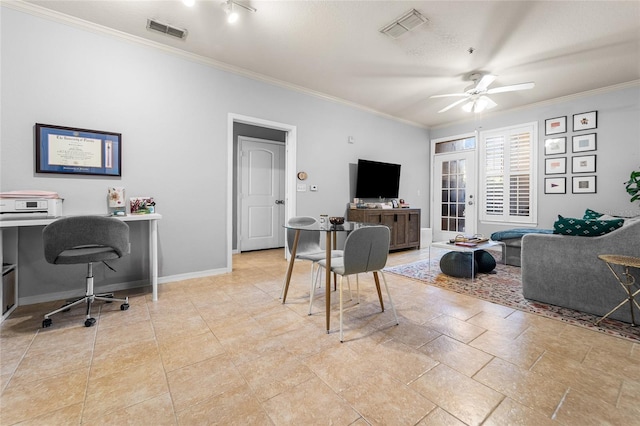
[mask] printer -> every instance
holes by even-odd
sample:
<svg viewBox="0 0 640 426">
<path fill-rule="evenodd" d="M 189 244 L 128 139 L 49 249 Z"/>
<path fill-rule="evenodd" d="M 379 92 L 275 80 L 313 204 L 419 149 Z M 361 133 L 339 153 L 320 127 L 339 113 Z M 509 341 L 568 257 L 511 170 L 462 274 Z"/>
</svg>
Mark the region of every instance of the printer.
<svg viewBox="0 0 640 426">
<path fill-rule="evenodd" d="M 49 218 L 53 218 L 62 216 L 62 207 L 63 199 L 59 198 L 39 198 L 0 198 L 0 220 L 13 219 L 27 219 L 32 218 L 36 219 Z"/>
</svg>

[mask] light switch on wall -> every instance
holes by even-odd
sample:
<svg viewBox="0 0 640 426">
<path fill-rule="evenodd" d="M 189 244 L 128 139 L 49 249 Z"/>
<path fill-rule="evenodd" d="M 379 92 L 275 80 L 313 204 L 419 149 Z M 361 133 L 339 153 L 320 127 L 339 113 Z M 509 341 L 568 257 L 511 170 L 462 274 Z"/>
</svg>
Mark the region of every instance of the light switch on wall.
<svg viewBox="0 0 640 426">
<path fill-rule="evenodd" d="M 310 190 L 312 191 L 316 191 L 318 190 L 318 186 L 316 185 L 310 185 Z"/>
</svg>

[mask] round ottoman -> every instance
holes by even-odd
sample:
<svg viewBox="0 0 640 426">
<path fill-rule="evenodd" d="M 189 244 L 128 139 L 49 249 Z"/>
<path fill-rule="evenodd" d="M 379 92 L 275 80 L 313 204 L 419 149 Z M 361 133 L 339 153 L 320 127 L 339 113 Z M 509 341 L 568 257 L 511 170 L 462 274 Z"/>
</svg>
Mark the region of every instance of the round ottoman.
<svg viewBox="0 0 640 426">
<path fill-rule="evenodd" d="M 496 262 L 493 256 L 488 252 L 484 250 L 478 250 L 473 253 L 478 266 L 477 272 L 482 273 L 489 273 L 494 270 L 496 266 Z"/>
<path fill-rule="evenodd" d="M 472 253 L 466 252 L 460 252 L 452 251 L 445 254 L 440 260 L 440 268 L 443 273 L 450 276 L 464 278 L 472 278 L 471 262 L 473 261 L 473 275 L 479 272 L 484 273 L 489 273 L 495 268 L 496 264 L 495 260 L 491 254 L 483 250 L 478 250 Z"/>
</svg>

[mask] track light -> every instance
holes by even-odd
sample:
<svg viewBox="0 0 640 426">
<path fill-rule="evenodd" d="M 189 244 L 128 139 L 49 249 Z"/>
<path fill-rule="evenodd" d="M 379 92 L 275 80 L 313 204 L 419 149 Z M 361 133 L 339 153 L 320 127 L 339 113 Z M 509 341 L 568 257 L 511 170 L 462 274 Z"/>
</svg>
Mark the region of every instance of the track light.
<svg viewBox="0 0 640 426">
<path fill-rule="evenodd" d="M 227 22 L 232 24 L 236 22 L 239 18 L 239 16 L 238 12 L 233 9 L 233 4 L 235 4 L 231 1 L 227 1 L 226 3 L 226 7 L 225 11 L 227 15 Z"/>
<path fill-rule="evenodd" d="M 251 12 L 254 12 L 258 11 L 254 8 L 232 0 L 228 0 L 224 2 L 223 1 L 222 6 L 225 11 L 227 15 L 227 21 L 230 23 L 234 23 L 239 19 L 239 15 L 237 9 L 233 6 L 237 6 L 245 9 Z"/>
</svg>

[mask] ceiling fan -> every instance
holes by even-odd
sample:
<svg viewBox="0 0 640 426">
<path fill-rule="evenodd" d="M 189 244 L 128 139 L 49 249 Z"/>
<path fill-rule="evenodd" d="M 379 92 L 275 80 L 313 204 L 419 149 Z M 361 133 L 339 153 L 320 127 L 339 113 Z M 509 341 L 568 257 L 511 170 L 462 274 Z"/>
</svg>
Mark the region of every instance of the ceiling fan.
<svg viewBox="0 0 640 426">
<path fill-rule="evenodd" d="M 458 105 L 467 102 L 461 108 L 467 112 L 473 112 L 478 113 L 497 106 L 497 103 L 487 96 L 498 93 L 514 91 L 531 89 L 535 86 L 535 82 L 530 82 L 512 85 L 498 87 L 490 89 L 488 87 L 497 77 L 490 74 L 474 73 L 468 78 L 475 83 L 467 88 L 462 93 L 435 95 L 429 98 L 454 97 L 463 97 L 437 112 L 440 113 L 445 112 Z"/>
</svg>

